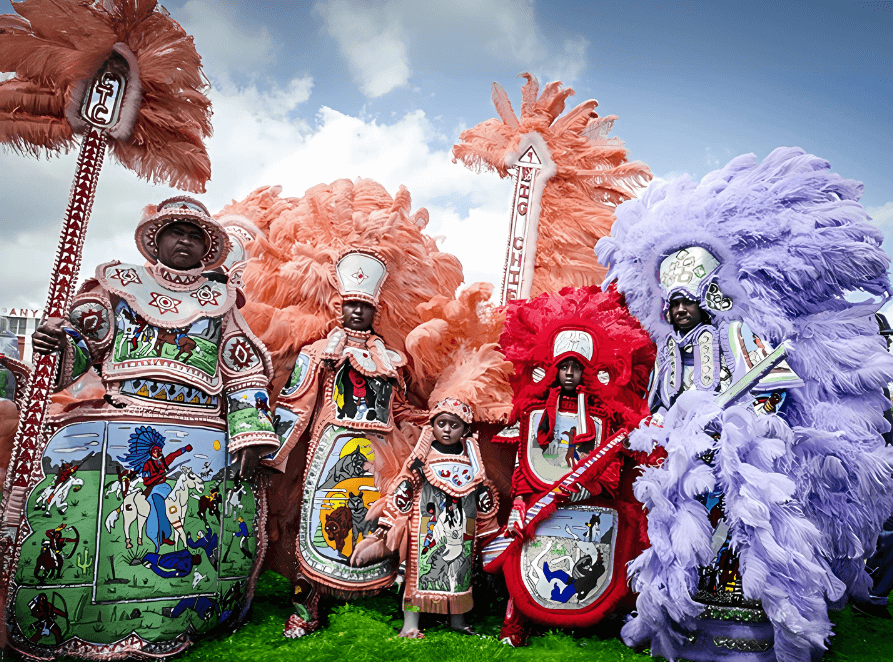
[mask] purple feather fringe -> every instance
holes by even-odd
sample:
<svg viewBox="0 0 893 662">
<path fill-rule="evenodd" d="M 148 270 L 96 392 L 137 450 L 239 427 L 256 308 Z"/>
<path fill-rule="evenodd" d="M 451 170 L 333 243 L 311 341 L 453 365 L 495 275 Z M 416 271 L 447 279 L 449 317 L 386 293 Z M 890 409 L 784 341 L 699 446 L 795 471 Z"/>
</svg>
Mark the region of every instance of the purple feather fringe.
<svg viewBox="0 0 893 662">
<path fill-rule="evenodd" d="M 782 662 L 809 660 L 815 650 L 824 650 L 832 627 L 827 615 L 826 599 L 839 599 L 846 587 L 832 574 L 822 554 L 822 536 L 816 527 L 806 519 L 795 498 L 796 482 L 780 471 L 791 467 L 795 434 L 778 415 L 757 417 L 745 407 L 735 407 L 721 413 L 709 393 L 690 391 L 682 394 L 666 417 L 663 428 L 646 427 L 633 433 L 631 444 L 640 450 L 656 443 L 663 445 L 669 454 L 661 468 L 647 468 L 635 485 L 635 494 L 648 510 L 648 531 L 652 546 L 629 565 L 632 587 L 638 592 L 637 615 L 624 626 L 621 636 L 630 647 L 646 642 L 663 653 L 684 647 L 685 632 L 694 629 L 694 620 L 704 607 L 690 598 L 697 589 L 698 567 L 710 564 L 712 527 L 698 495 L 718 487 L 723 490 L 734 550 L 739 555 L 745 598 L 760 600 L 774 627 L 776 659 Z M 721 416 L 723 429 L 712 469 L 697 457 L 714 446 L 713 439 L 703 432 L 704 426 Z"/>
<path fill-rule="evenodd" d="M 788 340 L 788 363 L 804 381 L 804 387 L 788 391 L 784 422 L 775 417 L 750 422 L 730 410 L 724 417 L 733 427 L 724 430 L 716 477 L 729 494 L 741 489 L 749 496 L 732 509 L 730 524 L 741 559 L 746 593 L 761 598 L 775 628 L 778 659 L 803 659 L 804 651 L 820 648 L 830 632 L 822 596 L 842 604 L 848 595 L 866 600 L 871 583 L 863 562 L 873 552 L 882 523 L 893 510 L 892 456 L 880 437 L 888 428 L 882 413 L 889 405 L 881 390 L 893 377 L 893 365 L 872 315 L 889 294 L 888 258 L 880 248 L 881 235 L 858 202 L 863 185 L 830 172 L 829 163 L 798 148 L 778 148 L 759 164 L 753 155 L 742 155 L 697 183 L 686 177 L 650 187 L 641 199 L 621 204 L 611 236 L 601 240 L 595 250 L 629 306 L 660 346 L 671 328 L 662 315 L 662 296 L 657 277 L 660 260 L 675 250 L 695 244 L 707 248 L 722 262 L 716 281 L 734 305 L 728 312 L 710 311 L 717 321 L 744 320 L 758 336 L 773 344 Z M 635 488 L 649 509 L 649 531 L 653 547 L 630 565 L 641 594 L 638 617 L 623 629 L 627 641 L 679 636 L 698 608 L 681 595 L 694 590 L 694 569 L 710 546 L 701 529 L 707 517 L 678 516 L 676 509 L 694 512 L 693 495 L 680 487 L 688 471 L 697 472 L 691 458 L 704 439 L 671 440 L 689 425 L 671 409 L 662 441 L 685 449 L 686 457 L 645 472 Z M 852 303 L 846 296 L 852 292 L 879 297 L 867 303 Z M 682 544 L 680 527 L 695 538 Z M 834 575 L 847 586 L 844 594 Z"/>
</svg>

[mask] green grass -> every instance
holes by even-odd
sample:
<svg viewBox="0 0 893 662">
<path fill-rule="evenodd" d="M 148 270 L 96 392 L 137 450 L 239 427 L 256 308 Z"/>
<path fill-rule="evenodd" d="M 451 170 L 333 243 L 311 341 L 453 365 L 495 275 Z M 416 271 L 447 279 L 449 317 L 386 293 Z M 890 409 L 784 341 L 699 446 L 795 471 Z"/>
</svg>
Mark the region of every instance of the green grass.
<svg viewBox="0 0 893 662">
<path fill-rule="evenodd" d="M 479 639 L 457 634 L 448 629 L 437 615 L 421 614 L 426 640 L 405 640 L 395 636 L 403 621 L 396 594 L 389 592 L 377 597 L 357 600 L 346 604 L 335 601 L 325 604 L 328 615 L 320 631 L 298 640 L 284 639 L 281 628 L 290 613 L 288 582 L 268 571 L 260 579 L 253 607 L 247 623 L 236 634 L 211 636 L 175 658 L 185 662 L 254 662 L 292 660 L 303 662 L 372 662 L 382 660 L 389 662 L 415 661 L 430 662 L 499 662 L 504 660 L 536 662 L 620 662 L 651 659 L 648 655 L 634 652 L 622 644 L 617 637 L 620 621 L 614 618 L 588 631 L 548 631 L 532 637 L 528 648 L 513 649 L 502 644 L 496 639 L 505 606 L 504 598 L 497 598 L 491 605 L 477 605 L 468 620 L 487 637 Z M 824 660 L 828 662 L 873 662 L 893 659 L 893 622 L 857 616 L 848 609 L 832 615 L 837 633 Z"/>
</svg>

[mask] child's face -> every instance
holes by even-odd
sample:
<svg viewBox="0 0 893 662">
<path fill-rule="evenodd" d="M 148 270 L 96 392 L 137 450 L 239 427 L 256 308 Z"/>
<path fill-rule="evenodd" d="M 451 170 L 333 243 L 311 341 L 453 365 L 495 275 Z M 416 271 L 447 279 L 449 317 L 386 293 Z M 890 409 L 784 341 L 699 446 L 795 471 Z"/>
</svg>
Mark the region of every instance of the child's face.
<svg viewBox="0 0 893 662">
<path fill-rule="evenodd" d="M 437 415 L 432 421 L 432 425 L 435 439 L 442 444 L 447 445 L 452 445 L 458 443 L 465 434 L 467 427 L 466 423 L 456 415 L 444 412 Z"/>
<path fill-rule="evenodd" d="M 582 379 L 583 367 L 576 359 L 568 358 L 559 363 L 557 370 L 558 374 L 558 383 L 562 390 L 569 393 L 575 392 Z"/>
</svg>

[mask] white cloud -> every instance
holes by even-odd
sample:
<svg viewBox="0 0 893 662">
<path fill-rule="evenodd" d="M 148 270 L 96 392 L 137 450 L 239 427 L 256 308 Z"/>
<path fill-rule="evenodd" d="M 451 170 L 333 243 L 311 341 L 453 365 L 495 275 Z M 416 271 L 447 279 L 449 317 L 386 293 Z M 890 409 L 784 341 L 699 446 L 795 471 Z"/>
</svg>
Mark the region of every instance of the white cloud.
<svg viewBox="0 0 893 662">
<path fill-rule="evenodd" d="M 542 66 L 545 80 L 561 80 L 568 84 L 578 79 L 586 68 L 586 55 L 590 41 L 582 36 L 564 40 L 562 52 L 548 56 Z"/>
<path fill-rule="evenodd" d="M 494 204 L 470 208 L 467 217 L 463 217 L 450 207 L 428 206 L 432 220 L 427 229 L 428 233 L 443 238 L 438 244 L 439 249 L 457 256 L 462 263 L 466 284 L 481 281 L 493 283 L 497 288 L 493 295 L 498 297 L 505 257 L 509 230 L 509 213 L 511 197 L 510 184 L 505 191 L 495 190 Z"/>
<path fill-rule="evenodd" d="M 212 165 L 212 178 L 207 187 L 206 202 L 211 209 L 223 206 L 232 198 L 243 196 L 255 188 L 259 174 L 291 152 L 311 130 L 305 120 L 295 114 L 299 105 L 308 99 L 313 82 L 311 78 L 299 78 L 282 87 L 274 86 L 262 90 L 253 85 L 240 89 L 229 86 L 214 91 L 211 96 L 214 110 L 214 135 L 208 142 L 208 150 Z"/>
<path fill-rule="evenodd" d="M 401 184 L 406 186 L 412 196 L 414 208 L 427 207 L 431 218 L 427 231 L 432 236 L 445 236 L 440 248 L 459 257 L 465 269 L 466 281 L 485 280 L 496 283 L 501 275 L 508 230 L 508 217 L 512 188 L 511 183 L 491 174 L 476 174 L 458 164 L 452 164 L 449 149 L 432 149 L 431 144 L 437 136 L 423 111 L 412 111 L 390 124 L 380 124 L 374 120 L 366 121 L 323 107 L 317 115 L 317 127 L 305 139 L 302 145 L 294 146 L 290 154 L 270 165 L 262 172 L 257 183 L 283 184 L 283 195 L 301 196 L 311 186 L 341 178 L 371 178 L 382 184 L 393 195 Z"/>
<path fill-rule="evenodd" d="M 712 169 L 716 169 L 720 167 L 720 161 L 718 157 L 713 154 L 711 147 L 707 146 L 705 149 L 705 163 L 708 168 Z"/>
<path fill-rule="evenodd" d="M 893 230 L 893 201 L 883 204 L 885 205 L 865 209 L 877 225 L 878 224 L 882 229 Z"/>
<path fill-rule="evenodd" d="M 512 183 L 487 174 L 478 175 L 451 161 L 449 149 L 452 141 L 437 133 L 423 112 L 413 111 L 388 123 L 354 117 L 323 107 L 308 121 L 297 115 L 313 84 L 311 79 L 297 79 L 282 88 L 223 88 L 212 91 L 215 133 L 207 145 L 212 159 L 212 179 L 202 199 L 213 211 L 265 184 L 283 184 L 283 195 L 300 196 L 311 186 L 341 178 L 369 177 L 383 184 L 392 195 L 402 183 L 410 190 L 415 207 L 428 206 L 431 216 L 428 234 L 447 236 L 440 248 L 457 255 L 466 267 L 466 279 L 497 282 L 502 270 Z M 46 162 L 7 153 L 0 155 L 0 197 L 5 203 L 0 209 L 4 240 L 0 244 L 0 306 L 39 307 L 44 299 L 67 195 L 75 167 L 76 153 Z M 143 206 L 174 194 L 170 189 L 147 184 L 109 158 L 101 175 L 84 251 L 82 278 L 92 275 L 95 265 L 111 260 L 142 261 L 133 243 L 133 229 Z"/>
<path fill-rule="evenodd" d="M 408 85 L 414 70 L 430 63 L 440 70 L 467 68 L 488 60 L 511 64 L 550 80 L 559 79 L 568 84 L 573 83 L 585 69 L 589 41 L 582 35 L 555 42 L 544 34 L 537 20 L 535 3 L 530 0 L 455 0 L 451 2 L 420 2 L 416 0 L 388 0 L 372 3 L 361 0 L 328 0 L 317 3 L 316 8 L 363 92 L 369 98 L 379 97 L 399 87 Z"/>
<path fill-rule="evenodd" d="M 884 245 L 889 253 L 893 248 L 893 200 L 879 207 L 867 208 L 866 210 L 876 224 L 884 234 Z"/>
<path fill-rule="evenodd" d="M 229 3 L 220 1 L 190 0 L 177 12 L 177 19 L 186 32 L 194 36 L 197 50 L 202 56 L 205 69 L 217 76 L 226 76 L 231 72 L 254 72 L 273 60 L 275 53 L 274 41 L 267 27 L 246 18 L 247 12 L 240 12 Z"/>
<path fill-rule="evenodd" d="M 384 6 L 348 0 L 332 0 L 331 2 L 317 4 L 316 8 L 324 20 L 330 35 L 334 38 L 354 77 L 367 97 L 376 98 L 408 83 L 410 72 L 403 26 L 391 2 Z"/>
</svg>

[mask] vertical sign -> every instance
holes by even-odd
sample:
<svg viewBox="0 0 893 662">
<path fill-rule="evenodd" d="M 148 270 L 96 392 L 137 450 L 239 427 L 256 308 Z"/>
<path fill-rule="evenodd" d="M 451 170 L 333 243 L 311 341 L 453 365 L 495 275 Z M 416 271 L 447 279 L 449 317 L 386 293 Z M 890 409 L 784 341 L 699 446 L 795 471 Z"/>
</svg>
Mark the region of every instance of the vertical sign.
<svg viewBox="0 0 893 662">
<path fill-rule="evenodd" d="M 532 284 L 534 263 L 536 251 L 540 205 L 543 183 L 538 181 L 544 164 L 533 146 L 529 146 L 515 164 L 515 182 L 509 239 L 503 279 L 501 303 L 504 304 L 513 299 L 525 299 L 529 297 Z"/>
</svg>

